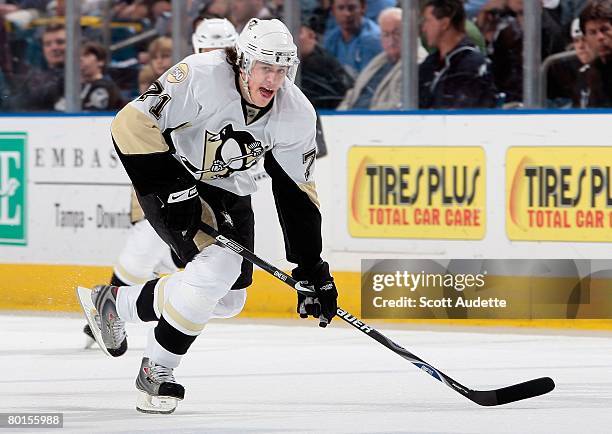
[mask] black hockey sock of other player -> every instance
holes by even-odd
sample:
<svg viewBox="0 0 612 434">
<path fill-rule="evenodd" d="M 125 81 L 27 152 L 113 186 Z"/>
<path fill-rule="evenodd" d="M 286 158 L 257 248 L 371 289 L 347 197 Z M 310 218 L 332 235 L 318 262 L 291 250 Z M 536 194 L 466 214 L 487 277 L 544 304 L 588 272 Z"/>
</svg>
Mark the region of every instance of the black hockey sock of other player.
<svg viewBox="0 0 612 434">
<path fill-rule="evenodd" d="M 184 355 L 195 340 L 197 336 L 192 336 L 184 334 L 169 324 L 162 315 L 157 325 L 154 330 L 156 341 L 165 349 L 173 354 Z"/>
<path fill-rule="evenodd" d="M 152 321 L 157 321 L 158 319 L 155 313 L 154 306 L 154 290 L 157 283 L 160 279 L 155 279 L 145 283 L 136 302 L 137 313 L 139 318 L 143 321 L 147 322 Z"/>
</svg>

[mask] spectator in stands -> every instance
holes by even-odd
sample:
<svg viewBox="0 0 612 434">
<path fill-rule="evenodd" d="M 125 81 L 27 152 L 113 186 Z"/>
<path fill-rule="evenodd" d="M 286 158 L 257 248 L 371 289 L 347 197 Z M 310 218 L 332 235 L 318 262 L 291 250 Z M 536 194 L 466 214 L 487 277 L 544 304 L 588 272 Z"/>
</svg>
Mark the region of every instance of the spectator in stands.
<svg viewBox="0 0 612 434">
<path fill-rule="evenodd" d="M 575 18 L 572 23 L 571 29 L 572 45 L 577 57 L 582 65 L 587 65 L 595 60 L 595 54 L 587 43 L 584 35 L 580 27 L 580 18 Z"/>
<path fill-rule="evenodd" d="M 210 17 L 227 18 L 230 13 L 230 9 L 229 0 L 209 0 L 200 11 L 200 15 L 205 15 L 206 17 Z"/>
<path fill-rule="evenodd" d="M 489 0 L 466 0 L 464 3 L 464 8 L 466 12 L 467 19 L 474 19 L 480 12 L 483 7 Z"/>
<path fill-rule="evenodd" d="M 15 110 L 50 111 L 55 110 L 56 103 L 64 96 L 64 66 L 66 42 L 66 32 L 63 25 L 54 24 L 45 28 L 42 35 L 43 56 L 46 63 L 46 68 L 34 68 L 30 69 L 23 80 L 13 86 L 10 102 L 11 107 Z"/>
<path fill-rule="evenodd" d="M 151 6 L 151 15 L 155 21 L 158 17 L 165 13 L 171 13 L 172 9 L 171 3 L 167 0 L 156 0 Z"/>
<path fill-rule="evenodd" d="M 15 29 L 25 29 L 29 28 L 32 21 L 48 13 L 48 6 L 49 0 L 14 0 L 12 1 L 2 1 L 0 5 L 0 16 Z"/>
<path fill-rule="evenodd" d="M 6 111 L 10 109 L 10 85 L 13 81 L 14 78 L 13 73 L 14 70 L 13 65 L 13 57 L 9 42 L 9 37 L 5 20 L 0 16 L 0 111 Z"/>
<path fill-rule="evenodd" d="M 388 8 L 381 12 L 378 21 L 381 31 L 381 40 L 383 52 L 376 56 L 362 71 L 357 78 L 354 87 L 348 91 L 339 108 L 343 110 L 348 109 L 371 109 L 375 110 L 396 109 L 401 108 L 401 92 L 402 80 L 400 56 L 401 50 L 402 10 L 398 8 Z M 423 61 L 428 54 L 419 42 L 419 61 Z"/>
<path fill-rule="evenodd" d="M 120 90 L 114 82 L 104 74 L 108 60 L 108 53 L 105 47 L 98 43 L 94 42 L 86 42 L 81 46 L 80 61 L 80 68 L 82 88 L 80 94 L 82 111 L 107 111 L 119 109 L 123 106 Z M 59 111 L 66 111 L 66 102 L 63 96 L 55 103 L 55 109 Z"/>
<path fill-rule="evenodd" d="M 390 7 L 394 7 L 398 5 L 398 0 L 366 0 L 365 5 L 365 16 L 369 19 L 374 22 L 378 22 L 378 17 L 381 12 L 385 9 Z M 327 30 L 331 30 L 337 27 L 337 23 L 333 15 L 330 15 L 327 25 Z M 320 6 L 325 6 L 332 0 L 325 0 L 318 2 Z M 312 12 L 317 6 L 311 8 L 310 12 Z M 301 0 L 301 3 L 308 2 L 308 1 Z M 316 0 L 310 0 L 313 1 L 316 3 Z M 301 11 L 304 12 L 304 9 Z"/>
<path fill-rule="evenodd" d="M 142 21 L 149 18 L 150 13 L 150 9 L 145 0 L 135 0 L 131 1 L 125 0 L 117 1 L 113 7 L 112 14 L 113 18 L 117 20 L 130 21 Z"/>
<path fill-rule="evenodd" d="M 580 23 L 581 29 L 584 34 L 587 43 L 595 55 L 595 59 L 591 64 L 587 77 L 587 84 L 589 93 L 587 106 L 592 107 L 612 107 L 612 0 L 591 0 L 582 11 L 580 15 Z"/>
<path fill-rule="evenodd" d="M 270 12 L 271 15 L 278 18 L 282 18 L 284 13 L 284 0 L 268 0 L 267 3 L 267 7 Z M 300 1 L 299 1 L 300 5 L 304 2 Z"/>
<path fill-rule="evenodd" d="M 164 35 L 153 40 L 150 44 L 148 50 L 148 62 L 156 78 L 160 76 L 168 69 L 172 66 L 172 39 Z"/>
<path fill-rule="evenodd" d="M 326 31 L 324 38 L 324 48 L 341 62 L 350 74 L 354 77 L 382 50 L 380 43 L 380 30 L 377 24 L 365 16 L 366 0 L 332 0 L 331 10 L 338 26 L 330 31 Z"/>
<path fill-rule="evenodd" d="M 551 11 L 558 6 L 559 0 L 540 0 L 542 4 L 541 25 L 541 56 L 543 60 L 550 55 L 564 51 L 565 48 L 569 41 L 568 33 L 563 32 L 560 16 L 556 19 L 554 15 Z M 517 18 L 522 30 L 524 23 L 524 0 L 507 0 L 507 6 Z"/>
<path fill-rule="evenodd" d="M 237 32 L 240 33 L 247 22 L 252 18 L 268 19 L 272 17 L 270 10 L 266 6 L 264 0 L 232 0 L 230 4 L 230 14 L 229 19 L 235 27 Z"/>
<path fill-rule="evenodd" d="M 477 23 L 487 42 L 487 51 L 492 64 L 491 69 L 498 91 L 505 93 L 505 102 L 522 102 L 522 92 L 523 72 L 522 65 L 524 8 L 522 0 L 489 0 L 483 7 L 477 18 Z M 565 1 L 553 0 L 541 0 L 543 5 L 541 22 L 542 30 L 541 56 L 542 60 L 553 54 L 564 51 L 569 39 L 569 29 L 565 21 L 573 9 Z"/>
<path fill-rule="evenodd" d="M 571 27 L 572 44 L 574 49 L 575 55 L 571 57 L 564 57 L 552 63 L 548 69 L 547 80 L 547 97 L 549 106 L 562 108 L 567 106 L 583 108 L 587 106 L 589 97 L 589 91 L 587 83 L 588 74 L 590 67 L 590 63 L 594 60 L 595 56 L 586 42 L 580 27 L 579 19 L 575 18 Z"/>
<path fill-rule="evenodd" d="M 83 85 L 81 94 L 82 104 L 82 109 L 88 111 L 102 111 L 115 110 L 122 107 L 122 102 L 119 89 L 113 81 L 103 75 L 108 61 L 108 53 L 105 47 L 98 43 L 94 42 L 87 42 L 81 47 L 80 66 L 81 78 Z"/>
<path fill-rule="evenodd" d="M 52 0 L 47 3 L 46 8 L 46 13 L 47 17 L 56 17 L 65 16 L 66 8 L 65 0 Z"/>
<path fill-rule="evenodd" d="M 382 11 L 388 8 L 397 6 L 398 2 L 395 0 L 366 0 L 366 17 L 370 19 L 375 22 L 378 22 L 378 17 Z"/>
<path fill-rule="evenodd" d="M 330 55 L 319 45 L 315 31 L 307 25 L 302 25 L 299 37 L 300 77 L 300 88 L 316 109 L 335 109 L 343 98 L 345 93 L 353 84 L 353 80 L 336 58 Z"/>
<path fill-rule="evenodd" d="M 496 103 L 495 89 L 486 59 L 467 37 L 465 31 L 465 13 L 462 0 L 427 0 L 422 10 L 422 32 L 429 46 L 436 48 L 419 67 L 419 108 L 463 108 L 494 107 Z"/>
<path fill-rule="evenodd" d="M 487 53 L 491 62 L 491 70 L 497 90 L 504 94 L 505 103 L 520 103 L 523 99 L 523 77 L 522 64 L 523 34 L 520 22 L 516 15 L 507 5 L 507 0 L 489 0 L 478 15 L 477 24 L 483 34 L 487 43 Z"/>
</svg>

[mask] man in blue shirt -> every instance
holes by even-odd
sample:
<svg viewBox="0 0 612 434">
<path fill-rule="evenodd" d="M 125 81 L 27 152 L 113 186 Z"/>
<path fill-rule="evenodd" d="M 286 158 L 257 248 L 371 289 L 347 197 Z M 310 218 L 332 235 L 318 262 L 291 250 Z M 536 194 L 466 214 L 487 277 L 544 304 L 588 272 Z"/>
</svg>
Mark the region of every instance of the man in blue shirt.
<svg viewBox="0 0 612 434">
<path fill-rule="evenodd" d="M 366 0 L 332 0 L 332 13 L 338 25 L 324 35 L 324 48 L 338 59 L 354 78 L 382 49 L 380 42 L 380 29 L 375 22 L 365 17 Z"/>
</svg>

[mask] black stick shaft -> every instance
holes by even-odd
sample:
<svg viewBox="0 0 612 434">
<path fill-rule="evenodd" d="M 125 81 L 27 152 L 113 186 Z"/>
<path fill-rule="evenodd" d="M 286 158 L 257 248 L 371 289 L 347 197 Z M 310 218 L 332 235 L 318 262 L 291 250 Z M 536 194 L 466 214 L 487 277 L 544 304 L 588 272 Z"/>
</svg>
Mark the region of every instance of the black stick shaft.
<svg viewBox="0 0 612 434">
<path fill-rule="evenodd" d="M 360 331 L 410 362 L 420 369 L 457 392 L 476 403 L 487 406 L 503 404 L 540 395 L 551 391 L 554 387 L 554 382 L 548 377 L 538 379 L 500 389 L 489 391 L 479 391 L 470 389 L 445 374 L 385 336 L 374 328 L 338 306 L 337 316 Z M 202 222 L 199 228 L 213 238 L 221 245 L 230 249 L 297 291 L 306 295 L 312 295 L 314 290 L 300 282 L 271 264 L 260 258 L 254 253 L 232 240 L 225 237 L 206 223 Z"/>
<path fill-rule="evenodd" d="M 435 378 L 451 387 L 461 393 L 467 396 L 468 392 L 467 388 L 439 371 L 415 355 L 411 353 L 353 315 L 338 306 L 337 316 L 362 332 L 412 363 Z M 246 259 L 264 270 L 279 280 L 300 292 L 312 293 L 312 290 L 306 287 L 289 275 L 271 264 L 260 258 L 255 254 L 231 239 L 226 238 L 213 228 L 205 223 L 201 223 L 201 229 L 210 236 L 217 240 L 217 242 L 237 253 Z"/>
</svg>

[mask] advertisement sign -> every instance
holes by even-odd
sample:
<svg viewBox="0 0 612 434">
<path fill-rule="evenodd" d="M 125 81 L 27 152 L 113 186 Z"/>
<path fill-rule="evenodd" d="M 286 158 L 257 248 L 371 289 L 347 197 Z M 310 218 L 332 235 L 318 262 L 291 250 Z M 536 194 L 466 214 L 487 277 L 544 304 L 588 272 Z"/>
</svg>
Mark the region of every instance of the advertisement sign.
<svg viewBox="0 0 612 434">
<path fill-rule="evenodd" d="M 379 238 L 406 238 L 479 240 L 485 236 L 485 204 L 486 200 L 485 151 L 479 147 L 415 147 L 355 146 L 350 148 L 348 159 L 348 201 L 349 231 L 352 237 Z"/>
<path fill-rule="evenodd" d="M 510 147 L 507 152 L 506 189 L 507 193 L 506 228 L 510 240 L 612 242 L 612 188 L 611 184 L 612 148 L 606 147 L 571 147 Z"/>
<path fill-rule="evenodd" d="M 27 164 L 26 149 L 27 133 L 0 133 L 0 244 L 27 245 L 26 235 L 27 209 L 26 191 L 27 187 Z"/>
</svg>

